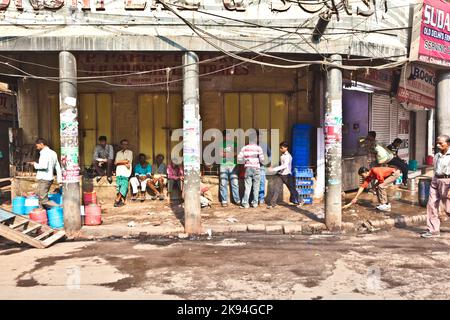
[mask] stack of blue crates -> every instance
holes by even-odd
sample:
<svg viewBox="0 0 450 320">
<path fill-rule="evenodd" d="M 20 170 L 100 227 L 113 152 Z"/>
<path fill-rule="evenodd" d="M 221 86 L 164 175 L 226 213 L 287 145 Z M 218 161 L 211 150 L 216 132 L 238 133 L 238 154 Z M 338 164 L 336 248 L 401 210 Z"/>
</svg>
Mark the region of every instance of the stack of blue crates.
<svg viewBox="0 0 450 320">
<path fill-rule="evenodd" d="M 295 181 L 295 186 L 299 195 L 300 199 L 299 200 L 305 204 L 313 204 L 314 184 L 313 180 L 314 176 L 313 170 L 309 168 L 295 167 L 293 170 L 293 174 Z"/>
<path fill-rule="evenodd" d="M 292 131 L 292 142 L 291 153 L 293 160 L 292 167 L 310 167 L 310 152 L 311 134 L 312 126 L 308 124 L 294 124 Z"/>
</svg>

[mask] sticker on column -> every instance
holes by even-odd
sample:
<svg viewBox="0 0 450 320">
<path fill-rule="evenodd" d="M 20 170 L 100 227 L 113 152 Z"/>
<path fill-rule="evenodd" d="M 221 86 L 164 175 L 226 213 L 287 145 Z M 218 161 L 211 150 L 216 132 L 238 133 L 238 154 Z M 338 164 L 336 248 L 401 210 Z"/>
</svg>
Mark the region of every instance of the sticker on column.
<svg viewBox="0 0 450 320">
<path fill-rule="evenodd" d="M 66 97 L 64 100 L 64 104 L 65 104 L 72 107 L 76 107 L 76 98 L 72 97 Z"/>
<path fill-rule="evenodd" d="M 334 117 L 336 114 L 340 114 L 342 109 L 342 100 L 340 99 L 338 100 L 331 100 L 331 113 Z"/>
</svg>

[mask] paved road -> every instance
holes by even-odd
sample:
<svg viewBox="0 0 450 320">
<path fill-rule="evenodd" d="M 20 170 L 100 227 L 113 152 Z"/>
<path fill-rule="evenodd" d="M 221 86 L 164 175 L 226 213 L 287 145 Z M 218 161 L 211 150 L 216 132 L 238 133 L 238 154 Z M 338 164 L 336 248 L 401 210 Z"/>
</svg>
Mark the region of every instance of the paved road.
<svg viewBox="0 0 450 320">
<path fill-rule="evenodd" d="M 397 229 L 358 236 L 342 235 L 338 236 L 326 235 L 297 236 L 244 234 L 214 237 L 210 240 L 142 239 L 138 240 L 124 239 L 101 241 L 59 243 L 49 249 L 41 250 L 22 247 L 0 240 L 0 299 L 230 299 L 450 299 L 450 223 L 446 223 L 441 238 L 424 240 L 417 237 L 417 229 Z"/>
</svg>

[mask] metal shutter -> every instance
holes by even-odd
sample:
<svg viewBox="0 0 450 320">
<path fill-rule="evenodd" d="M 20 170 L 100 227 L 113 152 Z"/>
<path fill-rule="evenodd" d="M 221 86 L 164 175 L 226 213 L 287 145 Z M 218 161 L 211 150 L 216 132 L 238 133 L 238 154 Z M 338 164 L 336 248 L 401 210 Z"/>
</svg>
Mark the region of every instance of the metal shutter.
<svg viewBox="0 0 450 320">
<path fill-rule="evenodd" d="M 390 129 L 391 125 L 390 118 L 390 108 L 391 100 L 389 96 L 390 95 L 374 93 L 372 96 L 372 106 L 371 111 L 370 130 L 376 131 L 377 135 L 376 140 L 383 144 L 388 145 L 390 142 Z"/>
<path fill-rule="evenodd" d="M 395 139 L 398 137 L 399 129 L 399 121 L 398 123 L 399 117 L 399 106 L 400 106 L 396 99 L 392 99 L 392 101 L 390 105 L 390 134 L 389 145 Z"/>
</svg>

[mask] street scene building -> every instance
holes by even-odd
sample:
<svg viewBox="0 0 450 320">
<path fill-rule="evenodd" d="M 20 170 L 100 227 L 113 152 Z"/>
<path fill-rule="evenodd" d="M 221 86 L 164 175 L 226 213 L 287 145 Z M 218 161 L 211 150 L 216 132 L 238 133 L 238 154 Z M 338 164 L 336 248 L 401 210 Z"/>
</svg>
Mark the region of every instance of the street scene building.
<svg viewBox="0 0 450 320">
<path fill-rule="evenodd" d="M 440 235 L 440 220 L 445 230 L 447 176 L 446 165 L 436 165 L 446 155 L 445 136 L 450 134 L 450 50 L 450 3 L 442 0 L 340 0 L 336 1 L 230 0 L 24 1 L 0 1 L 0 197 L 2 218 L 0 236 L 16 242 L 44 248 L 61 239 L 84 239 L 146 235 L 185 238 L 249 232 L 271 235 L 360 232 L 364 233 L 402 226 L 426 227 L 424 238 Z M 21 232 L 33 239 L 15 235 L 13 225 L 28 225 Z M 233 135 L 231 143 L 223 132 Z M 41 230 L 39 224 L 50 225 Z"/>
</svg>

